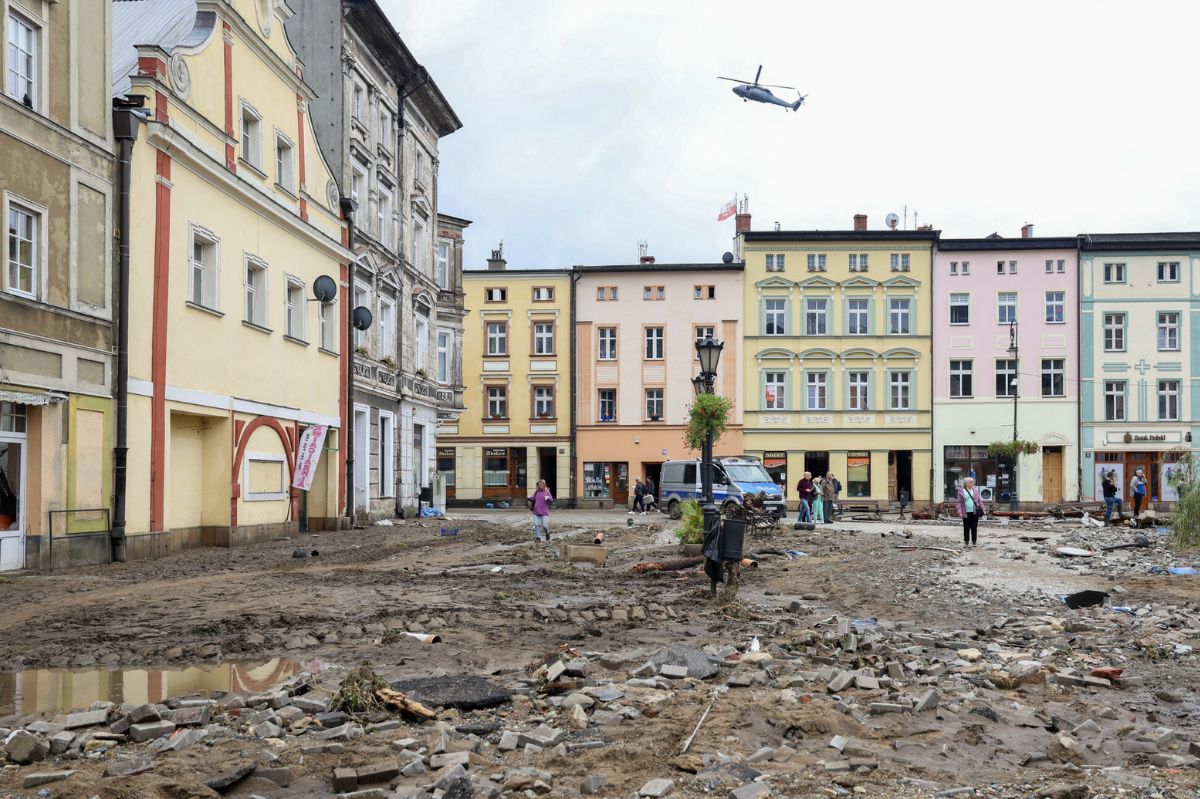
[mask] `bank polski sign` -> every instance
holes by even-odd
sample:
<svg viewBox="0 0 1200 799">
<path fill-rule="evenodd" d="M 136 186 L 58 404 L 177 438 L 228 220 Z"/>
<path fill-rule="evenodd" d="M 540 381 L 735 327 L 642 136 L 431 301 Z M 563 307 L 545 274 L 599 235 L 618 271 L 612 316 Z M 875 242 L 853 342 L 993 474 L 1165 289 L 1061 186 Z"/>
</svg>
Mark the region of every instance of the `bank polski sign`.
<svg viewBox="0 0 1200 799">
<path fill-rule="evenodd" d="M 306 491 L 310 489 L 326 436 L 329 429 L 327 425 L 315 425 L 306 428 L 300 439 L 294 476 L 292 486 Z"/>
</svg>

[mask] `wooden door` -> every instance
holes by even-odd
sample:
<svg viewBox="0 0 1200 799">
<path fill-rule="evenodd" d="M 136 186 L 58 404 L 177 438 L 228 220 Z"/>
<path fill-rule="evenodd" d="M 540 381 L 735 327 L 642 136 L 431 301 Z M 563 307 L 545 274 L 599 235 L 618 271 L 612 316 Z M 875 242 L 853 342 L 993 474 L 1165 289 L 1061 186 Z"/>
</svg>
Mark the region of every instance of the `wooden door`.
<svg viewBox="0 0 1200 799">
<path fill-rule="evenodd" d="M 1043 460 L 1042 469 L 1043 477 L 1042 484 L 1043 504 L 1060 504 L 1063 500 L 1063 453 L 1061 447 L 1048 447 L 1043 450 Z"/>
<path fill-rule="evenodd" d="M 611 495 L 616 507 L 628 506 L 629 501 L 629 472 L 628 463 L 611 463 Z"/>
<path fill-rule="evenodd" d="M 1152 464 L 1149 456 L 1141 453 L 1131 453 L 1126 455 L 1126 463 L 1124 479 L 1124 484 L 1121 488 L 1121 495 L 1125 498 L 1126 506 L 1132 510 L 1134 498 L 1129 486 L 1138 469 L 1142 470 L 1146 480 L 1146 494 L 1142 504 L 1142 510 L 1146 510 L 1153 497 L 1154 489 L 1154 483 L 1152 479 Z"/>
</svg>

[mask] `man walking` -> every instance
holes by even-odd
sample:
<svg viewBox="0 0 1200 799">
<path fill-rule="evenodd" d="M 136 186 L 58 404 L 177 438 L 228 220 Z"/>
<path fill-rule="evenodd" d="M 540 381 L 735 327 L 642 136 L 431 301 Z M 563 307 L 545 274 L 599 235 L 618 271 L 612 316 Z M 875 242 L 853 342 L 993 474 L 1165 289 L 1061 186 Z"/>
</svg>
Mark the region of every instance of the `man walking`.
<svg viewBox="0 0 1200 799">
<path fill-rule="evenodd" d="M 645 487 L 640 479 L 636 479 L 635 484 L 635 494 L 632 507 L 628 513 L 632 514 L 636 513 L 645 515 L 644 502 Z"/>
</svg>

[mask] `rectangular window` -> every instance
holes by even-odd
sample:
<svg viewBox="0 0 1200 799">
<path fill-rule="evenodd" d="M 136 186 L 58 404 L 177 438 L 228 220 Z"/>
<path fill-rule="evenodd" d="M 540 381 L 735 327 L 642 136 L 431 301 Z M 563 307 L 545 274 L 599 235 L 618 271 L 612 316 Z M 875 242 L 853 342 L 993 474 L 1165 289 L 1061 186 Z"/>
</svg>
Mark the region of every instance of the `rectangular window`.
<svg viewBox="0 0 1200 799">
<path fill-rule="evenodd" d="M 785 335 L 786 323 L 786 299 L 765 299 L 764 304 L 764 334 L 770 336 L 780 336 Z"/>
<path fill-rule="evenodd" d="M 8 215 L 8 236 L 6 282 L 6 291 L 33 298 L 37 297 L 40 280 L 39 270 L 40 260 L 40 233 L 41 215 L 10 201 Z"/>
<path fill-rule="evenodd" d="M 1118 284 L 1125 283 L 1125 279 L 1126 263 L 1104 263 L 1104 283 L 1109 284 Z"/>
<path fill-rule="evenodd" d="M 286 307 L 286 335 L 297 340 L 304 340 L 304 312 L 306 304 L 303 294 L 303 285 L 295 280 L 287 280 L 285 301 Z"/>
<path fill-rule="evenodd" d="M 864 253 L 860 254 L 849 254 L 849 269 L 853 272 L 864 272 L 868 271 L 868 254 Z"/>
<path fill-rule="evenodd" d="M 828 406 L 828 397 L 827 393 L 828 383 L 828 374 L 824 372 L 810 372 L 806 374 L 807 410 L 826 410 Z"/>
<path fill-rule="evenodd" d="M 997 262 L 997 267 L 996 272 L 1000 275 L 1004 274 L 1005 270 L 1005 261 L 1002 260 Z"/>
<path fill-rule="evenodd" d="M 894 253 L 890 255 L 891 265 L 891 271 L 896 272 L 905 272 L 910 271 L 910 254 L 906 253 L 898 254 Z"/>
<path fill-rule="evenodd" d="M 1122 313 L 1104 313 L 1103 317 L 1104 339 L 1104 352 L 1120 352 L 1125 350 L 1125 323 L 1126 315 Z"/>
<path fill-rule="evenodd" d="M 353 118 L 360 121 L 364 119 L 365 111 L 365 91 L 361 85 L 355 83 L 353 87 L 352 98 L 352 114 Z"/>
<path fill-rule="evenodd" d="M 487 355 L 492 356 L 502 356 L 508 354 L 507 345 L 507 324 L 503 322 L 490 322 L 486 324 L 487 342 Z"/>
<path fill-rule="evenodd" d="M 1179 335 L 1180 321 L 1180 314 L 1176 312 L 1158 312 L 1157 317 L 1157 338 L 1159 351 L 1176 351 L 1180 349 Z"/>
<path fill-rule="evenodd" d="M 38 102 L 38 48 L 39 30 L 18 14 L 10 12 L 8 20 L 8 53 L 6 91 L 10 97 L 32 109 L 37 110 Z"/>
<path fill-rule="evenodd" d="M 787 373 L 782 371 L 771 371 L 765 373 L 764 410 L 781 410 L 787 408 L 786 395 L 786 381 Z"/>
<path fill-rule="evenodd" d="M 617 356 L 617 328 L 613 327 L 602 327 L 598 329 L 599 352 L 598 357 L 601 360 L 616 360 Z"/>
<path fill-rule="evenodd" d="M 437 253 L 437 281 L 439 289 L 446 290 L 450 289 L 449 278 L 449 257 L 450 245 L 446 242 L 439 242 Z"/>
<path fill-rule="evenodd" d="M 643 290 L 643 299 L 647 301 L 660 301 L 665 299 L 665 286 L 645 286 Z"/>
<path fill-rule="evenodd" d="M 1179 421 L 1179 410 L 1180 380 L 1158 380 L 1158 420 L 1163 421 Z"/>
<path fill-rule="evenodd" d="M 869 335 L 869 300 L 864 298 L 852 298 L 847 301 L 847 335 Z"/>
<path fill-rule="evenodd" d="M 504 419 L 508 418 L 507 404 L 507 388 L 503 386 L 487 386 L 487 418 L 492 419 Z"/>
<path fill-rule="evenodd" d="M 451 352 L 451 334 L 444 331 L 439 331 L 437 339 L 437 378 L 439 383 L 446 384 L 450 383 Z"/>
<path fill-rule="evenodd" d="M 911 397 L 911 382 L 912 378 L 910 372 L 891 372 L 889 378 L 890 389 L 889 394 L 890 410 L 908 410 L 912 408 Z"/>
<path fill-rule="evenodd" d="M 379 339 L 379 352 L 382 357 L 395 358 L 397 341 L 397 319 L 396 304 L 393 298 L 381 296 L 379 307 L 378 333 Z"/>
<path fill-rule="evenodd" d="M 972 375 L 973 362 L 969 360 L 950 360 L 950 397 L 955 398 L 969 398 L 973 396 Z"/>
<path fill-rule="evenodd" d="M 969 294 L 965 293 L 952 293 L 950 296 L 950 325 L 968 325 L 970 320 Z"/>
<path fill-rule="evenodd" d="M 771 272 L 783 272 L 785 269 L 785 254 L 766 254 L 766 271 Z"/>
<path fill-rule="evenodd" d="M 553 322 L 539 322 L 534 324 L 533 329 L 534 355 L 553 355 L 555 351 L 554 342 L 554 330 L 555 326 Z"/>
<path fill-rule="evenodd" d="M 248 260 L 246 264 L 244 289 L 245 293 L 245 321 L 261 327 L 266 327 L 268 323 L 268 309 L 267 270 L 264 264 Z"/>
<path fill-rule="evenodd" d="M 555 418 L 554 388 L 545 386 L 536 386 L 534 389 L 534 418 L 541 419 L 551 419 Z"/>
<path fill-rule="evenodd" d="M 807 270 L 810 272 L 822 272 L 826 271 L 826 254 L 809 254 L 807 257 Z"/>
<path fill-rule="evenodd" d="M 1065 359 L 1055 358 L 1042 358 L 1041 363 L 1041 385 L 1042 397 L 1051 398 L 1065 396 Z"/>
<path fill-rule="evenodd" d="M 379 187 L 379 200 L 377 208 L 377 219 L 380 241 L 385 247 L 391 247 L 395 222 L 393 207 L 393 188 L 381 180 Z"/>
<path fill-rule="evenodd" d="M 1017 261 L 1011 260 L 1008 265 L 1008 270 L 1009 274 L 1017 274 Z"/>
<path fill-rule="evenodd" d="M 1105 399 L 1105 421 L 1125 421 L 1126 381 L 1104 381 Z"/>
<path fill-rule="evenodd" d="M 1053 271 L 1053 260 L 1047 259 L 1045 262 L 1045 273 L 1050 275 Z"/>
<path fill-rule="evenodd" d="M 395 481 L 394 476 L 395 456 L 394 414 L 382 412 L 379 415 L 379 442 L 380 446 L 379 495 L 385 497 L 395 496 Z"/>
<path fill-rule="evenodd" d="M 330 303 L 318 303 L 319 335 L 319 347 L 329 352 L 337 352 L 337 334 L 336 315 L 333 310 L 337 307 Z"/>
<path fill-rule="evenodd" d="M 189 299 L 193 304 L 216 310 L 217 306 L 218 243 L 193 229 L 192 236 L 192 255 L 190 268 L 191 276 L 189 287 Z"/>
<path fill-rule="evenodd" d="M 1065 273 L 1065 259 L 1058 259 L 1056 262 L 1056 272 L 1060 274 Z"/>
<path fill-rule="evenodd" d="M 694 336 L 696 341 L 715 338 L 715 328 L 712 326 L 698 326 L 694 328 Z M 699 352 L 694 352 L 694 360 L 699 360 Z"/>
<path fill-rule="evenodd" d="M 765 261 L 766 271 L 771 272 L 776 271 L 774 263 L 774 254 L 767 254 L 765 257 Z"/>
<path fill-rule="evenodd" d="M 997 295 L 998 306 L 998 323 L 1006 325 L 1016 321 L 1017 315 L 1017 294 L 1014 292 L 1002 292 Z"/>
<path fill-rule="evenodd" d="M 416 151 L 415 175 L 416 181 L 422 185 L 426 185 L 427 181 L 426 166 L 426 155 L 424 151 L 418 148 Z"/>
<path fill-rule="evenodd" d="M 949 265 L 949 271 L 950 275 L 958 275 L 958 262 L 951 261 Z"/>
<path fill-rule="evenodd" d="M 1065 292 L 1061 291 L 1049 291 L 1045 293 L 1045 322 L 1052 324 L 1065 323 Z"/>
<path fill-rule="evenodd" d="M 869 411 L 869 371 L 849 371 L 847 375 L 849 398 L 849 409 L 856 411 Z"/>
<path fill-rule="evenodd" d="M 616 420 L 616 389 L 600 389 L 598 393 L 599 422 L 611 422 Z"/>
<path fill-rule="evenodd" d="M 504 448 L 484 449 L 483 482 L 484 487 L 506 487 L 508 483 L 508 450 Z"/>
<path fill-rule="evenodd" d="M 995 364 L 995 397 L 1000 398 L 1016 397 L 1018 388 L 1017 373 L 1017 361 L 1013 359 L 996 359 Z"/>
<path fill-rule="evenodd" d="M 961 264 L 961 275 L 969 275 L 970 271 L 969 267 L 970 267 L 969 261 L 963 261 Z"/>
<path fill-rule="evenodd" d="M 497 302 L 505 302 L 507 297 L 507 289 L 500 287 L 485 288 L 485 301 L 494 303 Z"/>
<path fill-rule="evenodd" d="M 365 168 L 356 161 L 352 166 L 351 189 L 351 198 L 355 200 L 361 207 L 365 207 L 368 196 L 368 174 Z"/>
<path fill-rule="evenodd" d="M 554 287 L 533 287 L 533 301 L 538 302 L 546 302 L 553 301 L 554 297 Z"/>
<path fill-rule="evenodd" d="M 645 359 L 650 360 L 662 360 L 664 357 L 664 328 L 660 327 L 649 327 L 645 329 Z"/>
<path fill-rule="evenodd" d="M 414 320 L 414 360 L 415 368 L 426 372 L 429 326 L 428 317 L 418 312 Z"/>
<path fill-rule="evenodd" d="M 846 483 L 848 497 L 862 498 L 871 496 L 870 479 L 871 456 L 869 451 L 847 452 L 847 478 Z"/>
<path fill-rule="evenodd" d="M 645 389 L 645 419 L 652 421 L 657 421 L 663 419 L 663 389 L 659 388 Z"/>
<path fill-rule="evenodd" d="M 897 334 L 906 335 L 910 333 L 911 327 L 911 300 L 904 298 L 898 299 L 892 298 L 889 302 L 889 329 L 891 334 Z"/>
<path fill-rule="evenodd" d="M 27 420 L 25 406 L 7 401 L 0 401 L 0 432 L 11 433 L 25 433 L 27 429 Z"/>
<path fill-rule="evenodd" d="M 696 285 L 694 288 L 694 299 L 715 299 L 715 285 Z"/>
<path fill-rule="evenodd" d="M 805 326 L 806 335 L 828 335 L 827 307 L 829 302 L 825 299 L 808 299 L 806 303 Z"/>
<path fill-rule="evenodd" d="M 241 159 L 253 167 L 261 171 L 262 167 L 261 142 L 261 119 L 254 111 L 243 105 L 241 109 Z"/>
<path fill-rule="evenodd" d="M 289 192 L 295 193 L 294 168 L 294 149 L 291 143 L 281 136 L 276 135 L 276 183 Z"/>
<path fill-rule="evenodd" d="M 1180 266 L 1179 262 L 1159 262 L 1157 265 L 1157 278 L 1158 282 L 1179 282 L 1180 278 Z"/>
</svg>

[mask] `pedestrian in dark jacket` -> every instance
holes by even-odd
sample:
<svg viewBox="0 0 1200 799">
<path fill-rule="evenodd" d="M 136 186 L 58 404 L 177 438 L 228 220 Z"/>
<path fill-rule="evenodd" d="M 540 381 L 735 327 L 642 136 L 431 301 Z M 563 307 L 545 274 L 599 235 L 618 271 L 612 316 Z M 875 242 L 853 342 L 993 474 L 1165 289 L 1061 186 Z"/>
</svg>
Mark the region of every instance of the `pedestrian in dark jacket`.
<svg viewBox="0 0 1200 799">
<path fill-rule="evenodd" d="M 633 504 L 629 514 L 637 513 L 640 514 L 645 514 L 644 503 L 645 487 L 641 480 L 637 478 L 635 486 L 635 494 Z"/>
<path fill-rule="evenodd" d="M 830 471 L 825 477 L 821 484 L 822 502 L 824 513 L 824 521 L 827 523 L 833 523 L 834 504 L 837 494 L 836 482 L 833 475 Z"/>
<path fill-rule="evenodd" d="M 1123 516 L 1122 500 L 1118 495 L 1119 489 L 1115 477 L 1115 472 L 1111 470 L 1103 476 L 1102 491 L 1105 504 L 1105 523 L 1110 523 L 1114 507 L 1119 517 Z"/>
<path fill-rule="evenodd" d="M 810 472 L 806 471 L 798 482 L 796 488 L 799 499 L 798 512 L 799 522 L 812 522 L 812 504 L 815 494 Z"/>
</svg>

